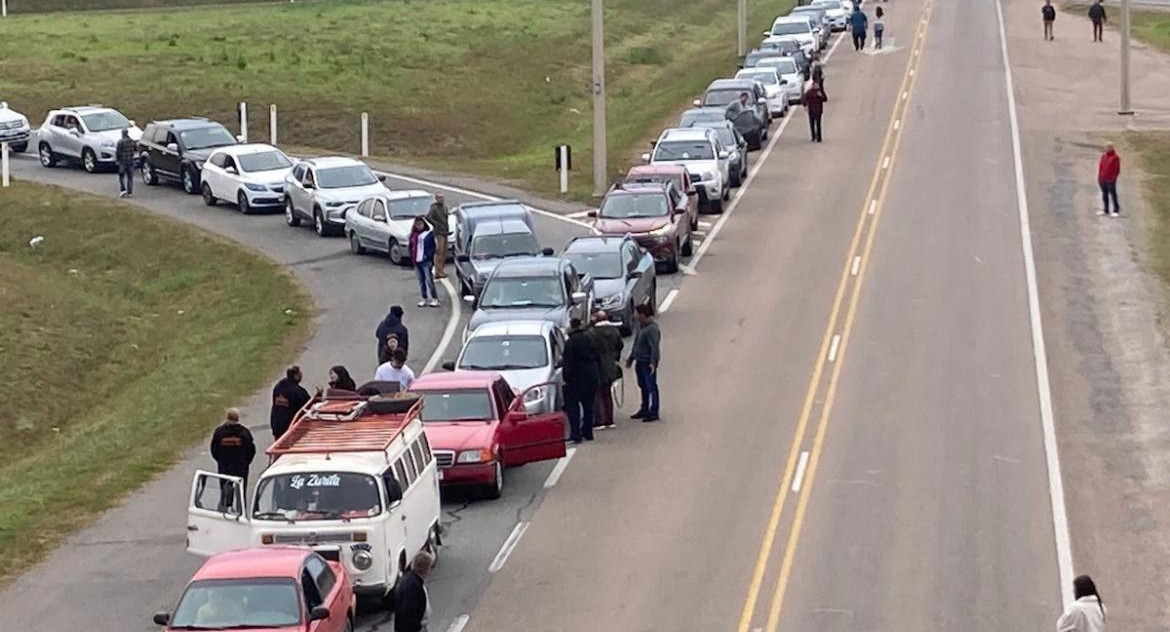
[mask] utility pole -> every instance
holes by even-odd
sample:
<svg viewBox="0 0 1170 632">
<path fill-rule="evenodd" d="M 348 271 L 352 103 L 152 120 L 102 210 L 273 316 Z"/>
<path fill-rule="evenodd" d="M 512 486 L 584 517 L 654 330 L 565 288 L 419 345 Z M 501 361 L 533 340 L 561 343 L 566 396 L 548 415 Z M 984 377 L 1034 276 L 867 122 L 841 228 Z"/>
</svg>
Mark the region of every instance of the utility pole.
<svg viewBox="0 0 1170 632">
<path fill-rule="evenodd" d="M 594 196 L 599 197 L 604 195 L 608 188 L 606 128 L 605 61 L 604 57 L 603 0 L 592 0 L 591 6 L 592 22 L 592 71 L 593 113 L 593 160 Z"/>
<path fill-rule="evenodd" d="M 737 0 L 737 28 L 738 56 L 742 58 L 747 54 L 747 0 Z"/>
<path fill-rule="evenodd" d="M 1119 114 L 1124 115 L 1130 115 L 1134 113 L 1131 105 L 1130 92 L 1130 41 L 1131 21 L 1130 0 L 1122 0 L 1121 49 L 1120 107 Z"/>
</svg>

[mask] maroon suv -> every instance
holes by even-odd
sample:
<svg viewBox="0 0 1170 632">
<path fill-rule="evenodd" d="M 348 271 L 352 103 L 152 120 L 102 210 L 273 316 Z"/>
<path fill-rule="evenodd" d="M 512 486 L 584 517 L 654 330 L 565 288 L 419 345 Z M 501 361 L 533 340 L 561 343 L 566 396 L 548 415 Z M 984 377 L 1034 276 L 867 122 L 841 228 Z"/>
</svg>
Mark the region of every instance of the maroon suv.
<svg viewBox="0 0 1170 632">
<path fill-rule="evenodd" d="M 630 234 L 644 248 L 652 254 L 656 263 L 662 264 L 668 272 L 678 271 L 680 256 L 690 256 L 692 252 L 692 227 L 688 212 L 688 198 L 671 182 L 633 183 L 616 186 L 607 193 L 598 210 L 590 212 L 590 216 L 596 218 L 595 229 L 600 234 L 619 235 Z"/>
</svg>

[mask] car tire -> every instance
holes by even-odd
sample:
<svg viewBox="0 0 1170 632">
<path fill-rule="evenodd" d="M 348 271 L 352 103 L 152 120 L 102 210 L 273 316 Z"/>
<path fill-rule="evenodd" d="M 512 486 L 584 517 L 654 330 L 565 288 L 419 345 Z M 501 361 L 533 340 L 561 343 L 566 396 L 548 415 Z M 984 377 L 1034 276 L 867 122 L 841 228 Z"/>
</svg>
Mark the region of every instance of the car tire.
<svg viewBox="0 0 1170 632">
<path fill-rule="evenodd" d="M 82 150 L 81 156 L 82 166 L 86 173 L 93 174 L 97 172 L 99 168 L 95 152 L 91 149 L 87 147 Z"/>
<path fill-rule="evenodd" d="M 493 481 L 483 487 L 483 494 L 485 498 L 494 500 L 501 497 L 504 483 L 504 472 L 501 461 L 497 459 L 494 472 Z"/>
<path fill-rule="evenodd" d="M 189 195 L 199 194 L 200 190 L 198 184 L 192 171 L 189 167 L 185 166 L 181 168 L 180 179 L 183 191 Z"/>
<path fill-rule="evenodd" d="M 50 168 L 57 166 L 57 160 L 56 156 L 48 143 L 43 142 L 38 145 L 38 153 L 40 161 L 43 167 Z"/>
<path fill-rule="evenodd" d="M 351 253 L 358 255 L 363 255 L 366 251 L 364 247 L 362 246 L 358 237 L 354 231 L 350 231 L 348 236 Z"/>
<path fill-rule="evenodd" d="M 730 187 L 724 187 L 722 195 L 722 201 L 725 202 L 729 201 L 731 196 L 730 191 Z"/>
<path fill-rule="evenodd" d="M 402 250 L 402 246 L 396 240 L 392 239 L 388 246 L 388 257 L 391 263 L 398 266 L 405 266 L 407 263 L 406 257 Z"/>
<path fill-rule="evenodd" d="M 144 161 L 142 168 L 142 178 L 145 185 L 152 186 L 156 186 L 159 182 L 158 175 L 149 161 Z"/>
<path fill-rule="evenodd" d="M 723 214 L 724 207 L 722 199 L 718 200 L 714 200 L 709 202 L 709 210 L 711 214 Z"/>
<path fill-rule="evenodd" d="M 27 141 L 22 143 L 12 144 L 9 146 L 11 151 L 18 154 L 23 153 L 27 150 L 28 146 Z"/>
<path fill-rule="evenodd" d="M 692 217 L 690 218 L 689 223 L 690 229 L 692 232 L 699 229 L 699 225 L 698 212 Z"/>
<path fill-rule="evenodd" d="M 242 214 L 247 215 L 252 214 L 252 208 L 246 193 L 242 190 L 237 192 L 237 198 L 236 202 L 238 209 Z"/>
<path fill-rule="evenodd" d="M 285 214 L 286 224 L 291 227 L 297 227 L 300 225 L 301 221 L 300 217 L 296 214 L 293 204 L 290 198 L 285 198 Z"/>
<path fill-rule="evenodd" d="M 735 173 L 731 174 L 729 178 L 729 186 L 733 188 L 737 188 L 741 186 L 742 182 L 742 178 L 740 174 L 740 170 L 738 168 Z"/>
<path fill-rule="evenodd" d="M 205 205 L 211 207 L 216 205 L 218 200 L 214 196 L 211 189 L 206 182 L 203 182 L 200 188 Z"/>
<path fill-rule="evenodd" d="M 440 555 L 441 542 L 441 538 L 438 532 L 438 525 L 431 528 L 428 534 L 427 540 L 424 546 L 424 550 L 432 557 L 432 567 L 437 566 Z"/>
<path fill-rule="evenodd" d="M 676 244 L 674 255 L 664 264 L 664 272 L 669 273 L 676 273 L 679 269 L 679 260 L 681 245 Z"/>
<path fill-rule="evenodd" d="M 325 222 L 323 212 L 318 208 L 314 208 L 313 213 L 313 225 L 314 231 L 318 236 L 323 238 L 328 236 L 329 232 L 327 224 Z"/>
</svg>

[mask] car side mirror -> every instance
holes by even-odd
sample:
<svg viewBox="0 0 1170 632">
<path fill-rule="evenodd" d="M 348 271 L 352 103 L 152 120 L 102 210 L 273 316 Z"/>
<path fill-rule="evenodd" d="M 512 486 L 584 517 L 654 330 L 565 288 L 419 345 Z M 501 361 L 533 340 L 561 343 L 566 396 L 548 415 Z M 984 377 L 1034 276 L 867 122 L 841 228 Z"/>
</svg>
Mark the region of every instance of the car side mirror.
<svg viewBox="0 0 1170 632">
<path fill-rule="evenodd" d="M 302 184 L 304 189 L 315 189 L 315 186 L 312 182 L 308 181 L 304 181 Z"/>
<path fill-rule="evenodd" d="M 781 79 L 780 82 L 781 85 L 787 85 L 787 83 L 788 83 L 786 79 Z"/>
<path fill-rule="evenodd" d="M 598 211 L 596 210 L 589 210 L 587 213 L 587 217 L 596 218 L 598 215 Z"/>
<path fill-rule="evenodd" d="M 643 163 L 649 163 L 651 159 L 651 155 L 648 153 L 643 153 L 640 157 Z"/>
<path fill-rule="evenodd" d="M 132 127 L 136 127 L 136 121 L 132 119 L 130 120 L 128 120 L 129 126 Z"/>
<path fill-rule="evenodd" d="M 525 411 L 521 411 L 513 410 L 508 412 L 505 418 L 506 422 L 514 425 L 526 421 L 528 417 Z"/>
<path fill-rule="evenodd" d="M 393 505 L 401 501 L 403 496 L 403 491 L 400 483 L 393 477 L 384 477 L 383 479 L 386 490 L 388 505 Z"/>
<path fill-rule="evenodd" d="M 475 297 L 472 295 L 464 295 L 462 298 L 464 302 L 474 305 L 475 301 Z"/>
<path fill-rule="evenodd" d="M 235 138 L 238 143 L 242 144 L 247 142 L 245 137 L 242 135 L 236 135 Z"/>
<path fill-rule="evenodd" d="M 167 150 L 173 152 L 178 152 L 179 149 L 177 144 L 175 143 L 169 143 L 165 146 Z"/>
<path fill-rule="evenodd" d="M 757 99 L 757 104 L 763 105 L 766 104 L 766 98 L 762 97 Z"/>
<path fill-rule="evenodd" d="M 692 102 L 694 106 L 698 107 L 701 106 L 701 100 L 699 99 L 694 99 Z"/>
<path fill-rule="evenodd" d="M 81 136 L 81 133 L 79 129 L 75 128 L 69 128 L 69 133 L 74 136 L 79 137 Z"/>
<path fill-rule="evenodd" d="M 385 175 L 383 174 L 378 174 L 377 177 L 378 181 L 384 183 L 387 179 Z"/>
<path fill-rule="evenodd" d="M 720 159 L 726 159 L 729 157 L 729 153 L 725 150 L 721 151 L 720 151 L 718 155 Z"/>
<path fill-rule="evenodd" d="M 769 37 L 773 34 L 769 31 L 765 31 L 761 34 L 765 37 Z"/>
<path fill-rule="evenodd" d="M 448 362 L 443 362 L 441 366 L 443 370 L 448 371 L 455 371 L 455 362 L 451 361 L 446 361 Z"/>
<path fill-rule="evenodd" d="M 229 166 L 225 168 L 225 173 L 236 175 L 238 175 L 238 172 L 236 168 L 231 166 Z"/>
<path fill-rule="evenodd" d="M 583 292 L 574 292 L 571 296 L 573 303 L 579 304 L 585 301 L 587 297 L 587 294 Z"/>
<path fill-rule="evenodd" d="M 470 256 L 466 254 L 460 254 L 456 256 L 456 262 L 466 263 L 470 262 Z"/>
<path fill-rule="evenodd" d="M 153 621 L 156 625 L 165 626 L 169 625 L 171 616 L 169 612 L 163 611 L 158 611 L 153 616 Z"/>
<path fill-rule="evenodd" d="M 323 605 L 318 605 L 311 609 L 309 616 L 309 621 L 315 621 L 328 619 L 330 616 L 330 611 L 328 607 Z"/>
<path fill-rule="evenodd" d="M 554 250 L 550 247 L 544 247 L 541 251 L 541 255 L 544 256 L 553 256 L 554 254 Z"/>
</svg>

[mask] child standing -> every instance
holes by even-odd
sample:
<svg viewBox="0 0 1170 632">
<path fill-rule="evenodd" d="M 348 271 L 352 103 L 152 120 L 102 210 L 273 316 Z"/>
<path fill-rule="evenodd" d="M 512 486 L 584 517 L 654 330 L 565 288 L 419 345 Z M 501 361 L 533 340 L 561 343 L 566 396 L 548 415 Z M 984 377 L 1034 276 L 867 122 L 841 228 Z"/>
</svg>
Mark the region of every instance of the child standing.
<svg viewBox="0 0 1170 632">
<path fill-rule="evenodd" d="M 882 8 L 878 7 L 875 14 L 876 16 L 873 27 L 875 43 L 875 49 L 881 49 L 882 45 L 884 29 L 884 13 Z"/>
</svg>

